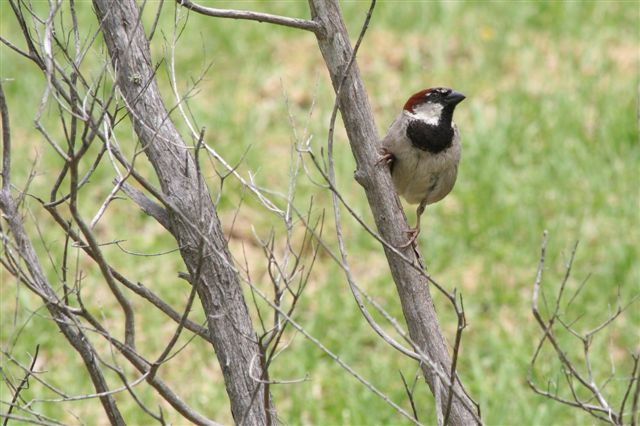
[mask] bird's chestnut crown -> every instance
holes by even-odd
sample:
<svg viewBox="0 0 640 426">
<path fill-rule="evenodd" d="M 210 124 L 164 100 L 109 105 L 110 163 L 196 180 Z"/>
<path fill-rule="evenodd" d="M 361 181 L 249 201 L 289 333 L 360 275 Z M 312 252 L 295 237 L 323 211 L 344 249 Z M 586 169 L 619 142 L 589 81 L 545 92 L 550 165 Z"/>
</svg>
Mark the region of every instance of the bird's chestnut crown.
<svg viewBox="0 0 640 426">
<path fill-rule="evenodd" d="M 436 88 L 431 88 L 420 91 L 411 96 L 404 105 L 404 110 L 413 113 L 416 107 L 425 103 L 429 103 L 454 106 L 466 98 L 464 95 L 451 89 L 443 87 L 438 87 Z"/>
</svg>

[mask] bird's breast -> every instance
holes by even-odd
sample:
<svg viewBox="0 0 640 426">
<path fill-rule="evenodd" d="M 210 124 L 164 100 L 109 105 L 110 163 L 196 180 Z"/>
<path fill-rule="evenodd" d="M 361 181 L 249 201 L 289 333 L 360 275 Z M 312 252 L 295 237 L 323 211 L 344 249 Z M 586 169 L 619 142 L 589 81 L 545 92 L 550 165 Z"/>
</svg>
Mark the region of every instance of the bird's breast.
<svg viewBox="0 0 640 426">
<path fill-rule="evenodd" d="M 395 155 L 392 177 L 397 192 L 410 203 L 416 204 L 426 199 L 428 204 L 439 201 L 451 191 L 456 180 L 458 166 L 461 155 L 461 149 L 458 137 L 454 137 L 454 141 L 450 147 L 436 154 L 416 148 L 408 140 L 403 144 L 396 144 L 396 150 L 390 151 Z"/>
</svg>

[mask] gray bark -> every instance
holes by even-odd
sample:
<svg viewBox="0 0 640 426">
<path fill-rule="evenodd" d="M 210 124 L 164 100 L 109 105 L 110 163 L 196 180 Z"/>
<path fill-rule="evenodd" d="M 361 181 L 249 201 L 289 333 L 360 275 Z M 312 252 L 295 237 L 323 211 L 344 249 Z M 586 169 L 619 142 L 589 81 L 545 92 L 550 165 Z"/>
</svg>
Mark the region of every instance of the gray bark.
<svg viewBox="0 0 640 426">
<path fill-rule="evenodd" d="M 181 254 L 192 277 L 198 276 L 198 294 L 207 317 L 209 332 L 224 378 L 234 420 L 247 424 L 266 424 L 273 420 L 264 405 L 264 387 L 249 376 L 251 362 L 253 374 L 258 377 L 262 374 L 259 349 L 249 314 L 215 208 L 206 187 L 198 175 L 196 164 L 187 147 L 168 115 L 153 74 L 148 41 L 139 20 L 139 11 L 134 0 L 94 0 L 93 3 L 116 74 L 118 87 L 126 103 L 134 128 L 159 179 L 164 198 L 168 206 L 170 227 L 181 249 Z M 199 366 L 194 366 L 194 373 L 200 370 Z M 270 408 L 273 403 L 266 397 Z"/>
<path fill-rule="evenodd" d="M 353 154 L 357 164 L 356 179 L 363 186 L 379 232 L 384 239 L 394 245 L 399 246 L 406 241 L 407 224 L 397 196 L 393 190 L 390 175 L 386 167 L 377 167 L 379 139 L 374 123 L 374 119 L 358 67 L 354 62 L 340 92 L 339 107 Z M 385 252 L 399 296 L 411 339 L 446 371 L 450 371 L 451 361 L 446 342 L 440 329 L 429 291 L 427 278 L 414 269 L 392 251 L 385 247 Z M 324 35 L 318 35 L 318 43 L 336 90 L 339 86 L 352 53 L 351 43 L 336 0 L 309 0 L 313 19 L 324 27 Z M 476 424 L 473 416 L 465 406 L 474 407 L 470 399 L 463 395 L 463 400 L 453 397 L 449 422 L 453 425 Z M 446 410 L 448 389 L 424 363 L 423 372 L 442 413 Z M 418 259 L 412 247 L 401 250 L 405 256 L 417 263 Z M 456 384 L 457 393 L 463 394 L 461 387 Z"/>
</svg>

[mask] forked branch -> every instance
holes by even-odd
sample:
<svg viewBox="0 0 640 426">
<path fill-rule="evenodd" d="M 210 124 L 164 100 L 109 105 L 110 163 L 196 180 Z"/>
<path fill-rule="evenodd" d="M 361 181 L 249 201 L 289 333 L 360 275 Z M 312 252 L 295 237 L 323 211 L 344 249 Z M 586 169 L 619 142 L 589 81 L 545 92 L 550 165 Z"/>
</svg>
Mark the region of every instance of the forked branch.
<svg viewBox="0 0 640 426">
<path fill-rule="evenodd" d="M 612 379 L 614 374 L 602 383 L 596 381 L 591 355 L 594 337 L 613 323 L 629 306 L 637 301 L 637 297 L 624 307 L 619 301 L 615 311 L 597 326 L 585 332 L 580 332 L 575 328 L 575 324 L 564 319 L 561 310 L 563 303 L 567 309 L 583 288 L 586 282 L 580 285 L 575 293 L 565 305 L 563 297 L 566 291 L 578 244 L 574 246 L 566 266 L 565 274 L 558 289 L 555 303 L 547 316 L 543 315 L 539 306 L 539 299 L 544 296 L 542 287 L 548 237 L 546 230 L 541 245 L 541 252 L 535 281 L 533 286 L 532 305 L 532 312 L 543 334 L 539 341 L 531 361 L 528 374 L 528 383 L 534 392 L 559 403 L 577 408 L 602 421 L 618 426 L 625 424 L 635 424 L 638 415 L 637 404 L 629 411 L 624 411 L 630 394 L 639 393 L 638 380 L 638 366 L 639 354 L 631 352 L 632 366 L 630 374 L 618 379 L 626 381 L 626 390 L 618 409 L 610 402 L 610 396 L 605 393 L 605 386 Z M 561 365 L 569 395 L 564 397 L 559 391 L 561 384 L 555 383 L 557 390 L 553 392 L 538 385 L 533 377 L 541 352 L 548 341 Z M 562 344 L 558 336 L 562 332 L 567 333 L 580 341 L 583 350 L 581 363 L 574 361 L 570 355 L 567 347 Z"/>
</svg>

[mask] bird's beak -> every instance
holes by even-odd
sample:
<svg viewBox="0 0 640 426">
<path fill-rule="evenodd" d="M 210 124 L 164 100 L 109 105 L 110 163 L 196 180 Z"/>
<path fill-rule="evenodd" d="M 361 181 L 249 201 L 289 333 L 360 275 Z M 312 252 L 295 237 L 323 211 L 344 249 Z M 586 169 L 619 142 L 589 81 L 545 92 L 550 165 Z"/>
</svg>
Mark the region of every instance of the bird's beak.
<svg viewBox="0 0 640 426">
<path fill-rule="evenodd" d="M 445 99 L 446 103 L 450 105 L 456 105 L 462 101 L 466 98 L 463 94 L 456 91 L 451 91 L 453 92 L 449 93 Z"/>
</svg>

